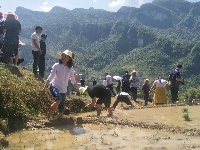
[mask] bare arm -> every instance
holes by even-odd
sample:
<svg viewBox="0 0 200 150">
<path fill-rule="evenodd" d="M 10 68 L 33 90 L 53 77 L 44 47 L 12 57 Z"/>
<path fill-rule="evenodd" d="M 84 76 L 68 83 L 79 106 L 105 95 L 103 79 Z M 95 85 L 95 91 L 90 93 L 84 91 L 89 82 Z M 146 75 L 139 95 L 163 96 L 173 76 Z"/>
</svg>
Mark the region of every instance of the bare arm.
<svg viewBox="0 0 200 150">
<path fill-rule="evenodd" d="M 154 83 L 150 89 L 150 91 L 151 91 L 156 88 L 156 84 Z"/>
<path fill-rule="evenodd" d="M 42 91 L 46 91 L 44 90 L 49 86 L 50 82 L 51 81 L 47 80 L 46 83 L 45 83 L 43 88 Z"/>
<path fill-rule="evenodd" d="M 85 106 L 88 107 L 90 109 L 91 108 L 95 105 L 96 101 L 96 97 L 93 98 L 91 103 Z"/>
</svg>

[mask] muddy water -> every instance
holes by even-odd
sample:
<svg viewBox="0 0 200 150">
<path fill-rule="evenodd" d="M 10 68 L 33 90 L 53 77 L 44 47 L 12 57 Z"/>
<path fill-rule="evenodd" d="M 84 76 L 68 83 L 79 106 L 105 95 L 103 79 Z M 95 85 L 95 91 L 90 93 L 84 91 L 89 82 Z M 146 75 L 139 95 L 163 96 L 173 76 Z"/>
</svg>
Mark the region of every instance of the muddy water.
<svg viewBox="0 0 200 150">
<path fill-rule="evenodd" d="M 83 126 L 66 126 L 55 128 L 38 129 L 26 130 L 12 134 L 6 138 L 10 141 L 10 147 L 6 148 L 6 150 L 17 150 L 21 149 L 28 150 L 97 150 L 95 149 L 102 150 L 162 150 L 173 150 L 180 149 L 184 150 L 193 149 L 200 149 L 200 137 L 190 137 L 182 135 L 162 132 L 158 131 L 153 131 L 141 129 L 116 126 L 117 127 L 106 125 L 108 126 L 87 124 Z"/>
</svg>

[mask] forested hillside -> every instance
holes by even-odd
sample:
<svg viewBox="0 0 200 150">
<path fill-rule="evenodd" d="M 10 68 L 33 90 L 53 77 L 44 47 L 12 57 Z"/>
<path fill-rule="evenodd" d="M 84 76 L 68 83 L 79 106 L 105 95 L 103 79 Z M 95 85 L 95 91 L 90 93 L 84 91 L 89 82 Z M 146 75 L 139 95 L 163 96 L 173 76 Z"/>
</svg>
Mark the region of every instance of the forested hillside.
<svg viewBox="0 0 200 150">
<path fill-rule="evenodd" d="M 200 26 L 200 2 L 192 3 L 182 0 L 163 0 L 161 1 L 156 1 L 142 5 L 141 8 L 123 7 L 116 12 L 109 12 L 104 10 L 100 10 L 92 8 L 88 9 L 80 9 L 69 10 L 59 7 L 55 7 L 49 12 L 41 12 L 33 11 L 20 7 L 17 8 L 16 12 L 22 25 L 22 33 L 20 37 L 26 44 L 22 49 L 22 53 L 25 57 L 25 65 L 30 66 L 32 58 L 30 44 L 30 37 L 36 25 L 42 25 L 44 33 L 48 34 L 47 44 L 48 44 L 47 66 L 50 67 L 58 59 L 57 52 L 69 49 L 76 53 L 76 70 L 81 73 L 95 77 L 100 76 L 107 70 L 112 75 L 120 75 L 126 70 L 138 69 L 141 76 L 154 79 L 156 75 L 161 74 L 166 78 L 171 69 L 173 69 L 178 62 L 184 65 L 183 75 L 189 81 L 188 84 L 197 85 L 196 80 L 200 72 L 197 68 L 199 67 L 198 59 L 199 57 L 199 46 L 198 46 Z"/>
</svg>

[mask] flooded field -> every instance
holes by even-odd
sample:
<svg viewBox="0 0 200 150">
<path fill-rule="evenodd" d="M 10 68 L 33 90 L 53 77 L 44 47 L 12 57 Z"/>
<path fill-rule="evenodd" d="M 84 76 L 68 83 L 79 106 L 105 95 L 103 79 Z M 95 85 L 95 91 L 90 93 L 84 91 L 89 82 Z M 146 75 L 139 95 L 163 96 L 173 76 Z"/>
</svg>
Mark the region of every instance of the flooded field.
<svg viewBox="0 0 200 150">
<path fill-rule="evenodd" d="M 106 117 L 106 111 L 103 111 L 102 118 L 109 121 L 105 122 L 99 122 L 92 121 L 87 123 L 74 125 L 70 125 L 63 123 L 60 125 L 52 125 L 51 127 L 37 128 L 32 128 L 14 133 L 7 137 L 10 146 L 5 150 L 22 150 L 20 149 L 29 150 L 134 150 L 174 150 L 179 149 L 181 150 L 200 149 L 200 137 L 198 132 L 196 136 L 189 136 L 186 134 L 180 134 L 172 131 L 168 132 L 161 129 L 149 129 L 137 126 L 130 126 L 123 124 L 115 124 L 110 121 L 113 121 L 123 119 L 137 123 L 142 124 L 139 122 L 146 122 L 143 124 L 154 124 L 158 125 L 162 124 L 171 127 L 178 127 L 182 129 L 188 129 L 189 132 L 191 128 L 192 129 L 200 129 L 199 124 L 200 116 L 199 114 L 200 110 L 199 106 L 177 106 L 171 107 L 147 108 L 143 109 L 123 110 L 119 108 L 115 110 L 114 115 L 112 119 Z M 187 108 L 191 121 L 185 121 L 183 117 L 183 108 Z M 79 114 L 75 117 L 87 117 L 89 114 L 95 116 L 95 112 L 91 112 L 86 114 Z"/>
</svg>

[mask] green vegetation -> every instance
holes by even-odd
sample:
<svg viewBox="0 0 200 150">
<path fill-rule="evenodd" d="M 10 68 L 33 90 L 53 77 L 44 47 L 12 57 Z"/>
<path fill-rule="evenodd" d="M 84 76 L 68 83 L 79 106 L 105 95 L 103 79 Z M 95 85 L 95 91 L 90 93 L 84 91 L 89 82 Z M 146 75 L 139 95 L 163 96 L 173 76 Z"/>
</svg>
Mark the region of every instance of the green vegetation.
<svg viewBox="0 0 200 150">
<path fill-rule="evenodd" d="M 189 113 L 187 108 L 183 108 L 182 110 L 183 114 L 182 118 L 183 117 L 185 121 L 191 121 L 190 116 L 189 118 Z"/>
<path fill-rule="evenodd" d="M 51 96 L 48 90 L 45 95 L 41 93 L 41 89 L 43 86 L 43 80 L 34 77 L 34 76 L 31 72 L 24 70 L 21 68 L 14 68 L 1 63 L 0 62 L 1 67 L 0 74 L 1 78 L 0 87 L 0 116 L 1 120 L 0 121 L 1 131 L 2 131 L 6 134 L 11 130 L 15 130 L 22 127 L 23 127 L 24 120 L 25 121 L 35 116 L 45 114 L 51 102 Z M 7 126 L 8 124 L 7 128 L 4 128 L 6 122 Z"/>
</svg>

